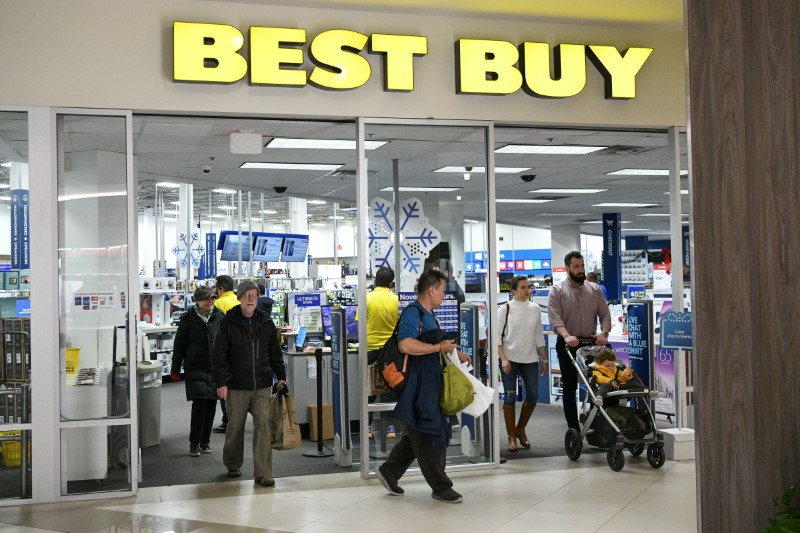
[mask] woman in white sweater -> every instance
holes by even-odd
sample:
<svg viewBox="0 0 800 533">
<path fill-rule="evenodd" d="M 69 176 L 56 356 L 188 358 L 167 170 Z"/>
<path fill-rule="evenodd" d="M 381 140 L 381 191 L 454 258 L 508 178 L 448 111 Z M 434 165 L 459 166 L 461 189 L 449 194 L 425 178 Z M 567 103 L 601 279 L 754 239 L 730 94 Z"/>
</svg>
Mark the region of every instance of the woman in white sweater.
<svg viewBox="0 0 800 533">
<path fill-rule="evenodd" d="M 498 323 L 502 324 L 501 343 L 498 348 L 503 386 L 506 393 L 503 408 L 504 417 L 508 435 L 508 451 L 517 452 L 517 438 L 523 448 L 531 448 L 530 442 L 525 432 L 525 428 L 533 412 L 537 402 L 539 373 L 546 374 L 547 368 L 546 350 L 541 318 L 541 307 L 530 300 L 531 291 L 528 280 L 525 276 L 515 276 L 511 282 L 512 300 L 500 306 L 498 312 Z M 525 389 L 525 395 L 519 418 L 515 425 L 516 387 L 518 376 L 522 377 Z"/>
</svg>

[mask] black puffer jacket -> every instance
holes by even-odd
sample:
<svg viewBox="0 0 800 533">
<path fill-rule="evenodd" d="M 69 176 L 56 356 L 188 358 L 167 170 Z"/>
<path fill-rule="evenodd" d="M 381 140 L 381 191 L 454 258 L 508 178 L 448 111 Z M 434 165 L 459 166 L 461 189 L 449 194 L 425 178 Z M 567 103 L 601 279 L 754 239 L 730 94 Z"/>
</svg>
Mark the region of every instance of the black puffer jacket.
<svg viewBox="0 0 800 533">
<path fill-rule="evenodd" d="M 213 343 L 224 314 L 214 307 L 207 323 L 196 313 L 197 308 L 193 307 L 180 318 L 174 342 L 171 369 L 173 375 L 179 374 L 183 364 L 187 400 L 202 399 L 217 399 L 216 388 L 213 378 L 211 356 Z"/>
<path fill-rule="evenodd" d="M 275 325 L 271 319 L 261 311 L 255 310 L 257 325 L 252 336 L 249 327 L 245 325 L 241 307 L 237 306 L 229 310 L 221 322 L 218 334 L 214 343 L 212 367 L 216 387 L 226 386 L 230 389 L 241 390 L 253 390 L 272 387 L 274 374 L 279 380 L 286 380 L 286 371 Z"/>
</svg>

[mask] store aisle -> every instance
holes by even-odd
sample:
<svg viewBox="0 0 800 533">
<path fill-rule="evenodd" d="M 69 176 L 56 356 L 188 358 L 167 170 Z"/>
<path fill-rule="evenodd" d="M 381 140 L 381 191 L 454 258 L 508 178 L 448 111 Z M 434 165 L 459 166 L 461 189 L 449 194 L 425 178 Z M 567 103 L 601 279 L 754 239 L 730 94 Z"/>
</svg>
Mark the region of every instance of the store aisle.
<svg viewBox="0 0 800 533">
<path fill-rule="evenodd" d="M 197 532 L 241 531 L 312 532 L 486 532 L 510 533 L 567 531 L 571 533 L 696 532 L 695 461 L 667 462 L 661 470 L 652 469 L 643 457 L 635 458 L 626 455 L 627 465 L 619 474 L 609 470 L 604 454 L 583 455 L 577 463 L 563 457 L 515 460 L 496 469 L 452 474 L 456 489 L 464 495 L 464 504 L 450 505 L 434 501 L 422 477 L 415 476 L 400 480 L 406 494 L 401 497 L 390 496 L 376 479 L 362 480 L 357 473 L 280 478 L 275 489 L 262 488 L 246 481 L 142 489 L 136 498 L 0 508 L 0 531 L 33 531 L 108 532 L 168 531 Z"/>
</svg>

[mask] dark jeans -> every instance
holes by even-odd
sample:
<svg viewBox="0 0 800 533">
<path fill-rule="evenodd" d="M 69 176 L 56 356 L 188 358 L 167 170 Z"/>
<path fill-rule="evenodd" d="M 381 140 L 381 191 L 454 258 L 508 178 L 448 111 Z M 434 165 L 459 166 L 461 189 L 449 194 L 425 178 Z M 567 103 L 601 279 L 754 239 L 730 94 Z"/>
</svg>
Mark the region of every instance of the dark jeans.
<svg viewBox="0 0 800 533">
<path fill-rule="evenodd" d="M 519 363 L 510 361 L 511 367 L 511 371 L 508 375 L 502 369 L 501 363 L 501 377 L 504 389 L 506 392 L 504 403 L 506 405 L 514 405 L 516 400 L 516 387 L 518 376 L 521 376 L 525 387 L 525 394 L 524 401 L 530 404 L 536 404 L 538 399 L 539 369 L 539 363 Z"/>
<path fill-rule="evenodd" d="M 556 345 L 556 349 L 559 362 L 562 379 L 562 396 L 564 415 L 569 428 L 573 428 L 580 431 L 576 395 L 578 380 L 577 370 L 573 364 L 567 352 L 567 346 L 563 338 L 559 336 Z M 574 357 L 578 357 L 575 354 L 577 348 L 569 348 Z"/>
<path fill-rule="evenodd" d="M 396 479 L 400 479 L 412 463 L 416 459 L 426 481 L 435 493 L 440 494 L 454 485 L 445 472 L 447 447 L 443 446 L 432 446 L 429 436 L 412 430 L 403 422 L 402 427 L 403 435 L 399 443 L 394 446 L 387 461 L 380 467 Z"/>
<path fill-rule="evenodd" d="M 210 437 L 215 416 L 217 400 L 211 399 L 194 399 L 192 403 L 190 425 L 190 444 L 195 445 L 208 445 L 210 442 Z"/>
</svg>

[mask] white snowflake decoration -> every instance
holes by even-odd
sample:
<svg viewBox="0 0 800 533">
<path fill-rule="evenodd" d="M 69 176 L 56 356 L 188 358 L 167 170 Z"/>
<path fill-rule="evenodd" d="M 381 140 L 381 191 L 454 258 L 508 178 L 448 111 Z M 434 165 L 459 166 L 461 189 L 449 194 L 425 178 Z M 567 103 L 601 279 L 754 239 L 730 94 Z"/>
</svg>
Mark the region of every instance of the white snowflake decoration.
<svg viewBox="0 0 800 533">
<path fill-rule="evenodd" d="M 199 267 L 200 261 L 203 256 L 205 250 L 200 241 L 198 234 L 194 232 L 188 239 L 186 234 L 181 233 L 178 238 L 176 245 L 171 250 L 178 260 L 181 267 L 186 267 L 190 261 L 193 267 Z"/>
<path fill-rule="evenodd" d="M 441 233 L 430 224 L 424 213 L 422 201 L 417 198 L 409 198 L 400 203 L 399 231 L 400 235 L 400 261 L 403 268 L 399 269 L 394 265 L 395 253 L 394 243 L 395 221 L 393 201 L 375 197 L 371 202 L 368 227 L 368 243 L 370 263 L 373 274 L 381 267 L 388 266 L 394 269 L 397 277 L 399 272 L 399 285 L 402 291 L 411 291 L 424 266 L 424 261 L 430 254 L 431 249 L 441 242 Z"/>
</svg>

